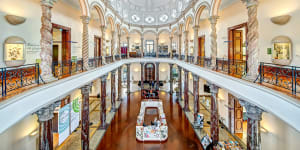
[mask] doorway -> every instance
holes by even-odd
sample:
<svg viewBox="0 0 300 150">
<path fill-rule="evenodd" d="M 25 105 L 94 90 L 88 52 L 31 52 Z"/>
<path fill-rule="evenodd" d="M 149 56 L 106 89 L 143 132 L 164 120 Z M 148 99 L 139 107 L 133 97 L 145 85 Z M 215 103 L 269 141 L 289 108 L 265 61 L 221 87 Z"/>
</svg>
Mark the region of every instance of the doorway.
<svg viewBox="0 0 300 150">
<path fill-rule="evenodd" d="M 239 61 L 247 61 L 247 56 L 246 43 L 246 39 L 248 31 L 247 23 L 244 23 L 228 28 L 228 59 L 233 61 L 233 63 Z"/>
<path fill-rule="evenodd" d="M 239 138 L 243 141 L 247 140 L 246 139 L 247 133 L 247 119 L 245 115 L 245 109 L 239 102 L 237 98 L 230 94 L 229 95 L 228 105 L 229 107 L 229 128 L 230 132 Z"/>
<path fill-rule="evenodd" d="M 144 69 L 145 73 L 145 81 L 147 82 L 156 80 L 155 79 L 155 65 L 152 63 L 148 63 L 146 64 L 145 65 L 145 71 Z"/>
<path fill-rule="evenodd" d="M 52 23 L 52 27 L 53 47 L 53 54 L 52 61 L 57 63 L 66 62 L 69 60 L 71 60 L 71 28 Z"/>
<path fill-rule="evenodd" d="M 198 46 L 199 44 L 198 51 L 198 56 L 203 57 L 205 57 L 205 35 L 204 35 L 198 38 Z"/>
</svg>

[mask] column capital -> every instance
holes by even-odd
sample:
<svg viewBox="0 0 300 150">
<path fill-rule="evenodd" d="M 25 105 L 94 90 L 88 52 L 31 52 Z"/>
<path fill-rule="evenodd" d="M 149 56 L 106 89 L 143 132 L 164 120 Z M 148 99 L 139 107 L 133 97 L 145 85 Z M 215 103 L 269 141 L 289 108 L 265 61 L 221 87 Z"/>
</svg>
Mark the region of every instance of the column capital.
<svg viewBox="0 0 300 150">
<path fill-rule="evenodd" d="M 108 74 L 104 74 L 104 75 L 100 77 L 102 82 L 105 81 L 105 83 L 108 76 Z"/>
<path fill-rule="evenodd" d="M 82 88 L 81 86 L 81 90 L 82 94 L 89 94 L 89 92 L 92 86 L 92 82 L 91 84 L 84 85 Z"/>
<path fill-rule="evenodd" d="M 186 36 L 189 32 L 190 31 L 184 31 L 184 33 Z"/>
<path fill-rule="evenodd" d="M 195 30 L 198 30 L 200 28 L 198 27 L 200 26 L 197 25 L 193 26 L 194 31 Z"/>
<path fill-rule="evenodd" d="M 245 3 L 247 8 L 254 6 L 258 6 L 258 0 L 243 0 L 241 1 Z"/>
<path fill-rule="evenodd" d="M 128 41 L 130 38 L 130 36 L 125 37 L 127 38 Z"/>
<path fill-rule="evenodd" d="M 47 107 L 42 108 L 36 112 L 34 113 L 37 114 L 38 118 L 39 123 L 40 122 L 44 122 L 49 120 L 53 118 L 54 116 L 53 111 L 54 113 L 55 108 L 60 105 L 60 101 L 56 102 L 52 104 L 51 104 Z"/>
<path fill-rule="evenodd" d="M 219 16 L 211 16 L 209 19 L 211 24 L 216 24 L 218 19 L 219 19 Z"/>
<path fill-rule="evenodd" d="M 111 73 L 111 75 L 115 75 L 116 74 L 116 70 L 112 70 Z"/>
<path fill-rule="evenodd" d="M 185 69 L 184 68 L 184 73 L 187 74 L 189 73 L 189 71 Z"/>
<path fill-rule="evenodd" d="M 180 34 L 177 35 L 181 38 L 182 36 L 181 32 Z"/>
<path fill-rule="evenodd" d="M 90 18 L 89 16 L 81 16 L 80 18 L 82 19 L 82 23 L 85 24 L 89 24 Z"/>
<path fill-rule="evenodd" d="M 264 112 L 264 110 L 260 108 L 259 107 L 252 104 L 246 101 L 239 98 L 239 100 L 240 104 L 246 108 L 246 116 L 254 120 L 260 120 L 258 121 L 262 120 L 262 112 Z"/>
<path fill-rule="evenodd" d="M 194 81 L 199 81 L 199 76 L 195 74 L 193 74 L 193 77 Z"/>
<path fill-rule="evenodd" d="M 212 94 L 217 94 L 218 92 L 219 87 L 214 84 L 209 83 L 210 91 Z"/>
<path fill-rule="evenodd" d="M 40 1 L 41 5 L 45 5 L 51 7 L 53 7 L 54 3 L 58 0 L 42 0 Z"/>
<path fill-rule="evenodd" d="M 169 63 L 170 67 L 173 67 L 174 64 L 170 63 L 170 65 Z"/>
</svg>

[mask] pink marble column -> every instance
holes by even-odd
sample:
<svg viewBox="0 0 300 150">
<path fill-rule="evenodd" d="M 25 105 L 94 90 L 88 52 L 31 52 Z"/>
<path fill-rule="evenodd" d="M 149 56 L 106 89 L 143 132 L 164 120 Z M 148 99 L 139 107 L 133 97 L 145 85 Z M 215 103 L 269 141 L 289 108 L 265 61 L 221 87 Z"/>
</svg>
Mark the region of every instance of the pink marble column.
<svg viewBox="0 0 300 150">
<path fill-rule="evenodd" d="M 83 25 L 82 42 L 82 51 L 83 67 L 84 71 L 90 70 L 89 69 L 89 64 L 88 66 L 89 56 L 89 37 L 88 26 L 90 18 L 87 16 L 81 16 L 82 21 Z"/>
<path fill-rule="evenodd" d="M 144 64 L 142 61 L 141 66 L 141 96 L 142 98 L 144 87 Z"/>
<path fill-rule="evenodd" d="M 199 112 L 199 78 L 198 76 L 194 74 L 193 77 L 193 87 L 194 91 L 193 89 L 194 99 L 194 128 L 199 128 L 199 126 L 197 126 L 197 116 Z"/>
<path fill-rule="evenodd" d="M 182 100 L 182 67 L 178 66 L 179 77 L 178 81 L 179 95 L 179 100 Z"/>
<path fill-rule="evenodd" d="M 52 120 L 54 116 L 53 113 L 55 109 L 56 106 L 60 104 L 59 103 L 57 104 L 52 104 L 49 106 L 41 109 L 36 112 L 37 116 L 38 116 L 39 128 L 39 150 L 53 150 L 53 135 Z"/>
<path fill-rule="evenodd" d="M 217 144 L 219 140 L 219 120 L 218 107 L 218 103 L 217 99 L 218 91 L 219 88 L 215 85 L 214 84 L 210 84 L 211 100 L 211 135 L 212 141 L 214 144 L 214 148 L 212 149 L 216 150 L 217 148 Z"/>
<path fill-rule="evenodd" d="M 111 112 L 116 112 L 117 111 L 116 107 L 116 103 L 115 98 L 116 100 L 115 96 L 116 98 L 115 94 L 116 96 L 115 92 L 116 94 L 115 79 L 115 75 L 116 71 L 115 70 L 111 72 L 111 105 L 112 109 L 111 107 Z"/>
<path fill-rule="evenodd" d="M 173 67 L 173 64 L 169 64 L 170 66 L 170 93 L 172 96 L 173 92 L 173 75 L 172 71 Z"/>
<path fill-rule="evenodd" d="M 118 101 L 121 101 L 122 99 L 122 74 L 121 76 L 122 72 L 122 67 L 119 67 L 118 70 Z"/>
<path fill-rule="evenodd" d="M 89 85 L 85 85 L 85 86 L 81 88 L 82 98 L 82 103 L 81 120 L 81 149 L 84 150 L 89 150 L 89 117 L 89 93 L 91 86 Z"/>
<path fill-rule="evenodd" d="M 101 77 L 101 106 L 100 110 L 101 110 L 100 114 L 100 118 L 101 124 L 99 128 L 100 129 L 105 129 L 107 128 L 106 119 L 106 85 L 107 75 L 105 75 Z"/>
<path fill-rule="evenodd" d="M 189 86 L 188 81 L 189 80 L 188 77 L 189 72 L 188 70 L 184 70 L 184 79 L 185 77 L 184 82 L 184 111 L 188 112 L 190 111 L 189 106 L 189 102 L 188 87 Z"/>
<path fill-rule="evenodd" d="M 48 82 L 52 82 L 50 81 L 56 80 L 53 75 L 52 72 L 52 24 L 51 20 L 52 14 L 51 10 L 53 6 L 53 5 L 56 0 L 42 0 L 41 3 L 42 12 L 41 23 L 41 27 L 40 31 L 41 35 L 40 46 L 41 44 L 41 50 L 40 54 L 41 60 L 40 66 L 41 70 L 41 76 L 43 80 L 43 81 Z"/>
<path fill-rule="evenodd" d="M 240 104 L 246 108 L 246 115 L 248 119 L 247 122 L 247 150 L 261 150 L 261 141 L 260 124 L 261 119 L 262 121 L 262 116 L 263 110 L 260 108 L 246 101 L 240 99 Z"/>
<path fill-rule="evenodd" d="M 130 94 L 130 64 L 126 64 L 127 68 L 127 94 Z"/>
</svg>

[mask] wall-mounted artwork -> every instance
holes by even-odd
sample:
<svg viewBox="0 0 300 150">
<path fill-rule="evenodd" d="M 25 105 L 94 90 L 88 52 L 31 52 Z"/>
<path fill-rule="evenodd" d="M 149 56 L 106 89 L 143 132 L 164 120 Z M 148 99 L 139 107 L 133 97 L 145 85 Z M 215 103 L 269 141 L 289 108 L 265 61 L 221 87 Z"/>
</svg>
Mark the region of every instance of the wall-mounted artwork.
<svg viewBox="0 0 300 150">
<path fill-rule="evenodd" d="M 293 54 L 292 48 L 292 44 L 291 39 L 285 36 L 277 36 L 279 37 L 275 37 L 272 41 L 273 48 L 272 51 L 272 62 L 275 64 L 286 65 L 290 65 L 290 64 L 292 60 L 292 52 Z"/>
<path fill-rule="evenodd" d="M 7 67 L 15 66 L 19 66 L 24 64 L 25 62 L 25 40 L 21 38 L 16 36 L 13 36 L 6 39 L 4 45 L 4 57 L 5 63 Z"/>
</svg>

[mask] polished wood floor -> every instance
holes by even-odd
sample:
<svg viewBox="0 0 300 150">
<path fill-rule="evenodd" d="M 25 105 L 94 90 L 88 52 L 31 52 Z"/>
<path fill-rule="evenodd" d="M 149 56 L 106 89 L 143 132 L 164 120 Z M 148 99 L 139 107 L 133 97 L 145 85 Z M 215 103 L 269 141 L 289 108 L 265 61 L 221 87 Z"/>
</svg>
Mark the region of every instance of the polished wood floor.
<svg viewBox="0 0 300 150">
<path fill-rule="evenodd" d="M 160 97 L 163 101 L 163 105 L 167 120 L 168 126 L 168 140 L 162 143 L 156 142 L 138 142 L 135 135 L 136 133 L 135 127 L 137 118 L 140 108 L 140 104 L 141 100 L 139 91 L 127 97 L 122 103 L 115 117 L 104 136 L 99 145 L 97 150 L 163 150 L 167 149 L 174 150 L 202 150 L 202 147 L 192 127 L 187 119 L 184 114 L 178 103 L 174 100 L 170 99 L 169 94 L 164 92 L 160 92 Z"/>
</svg>

